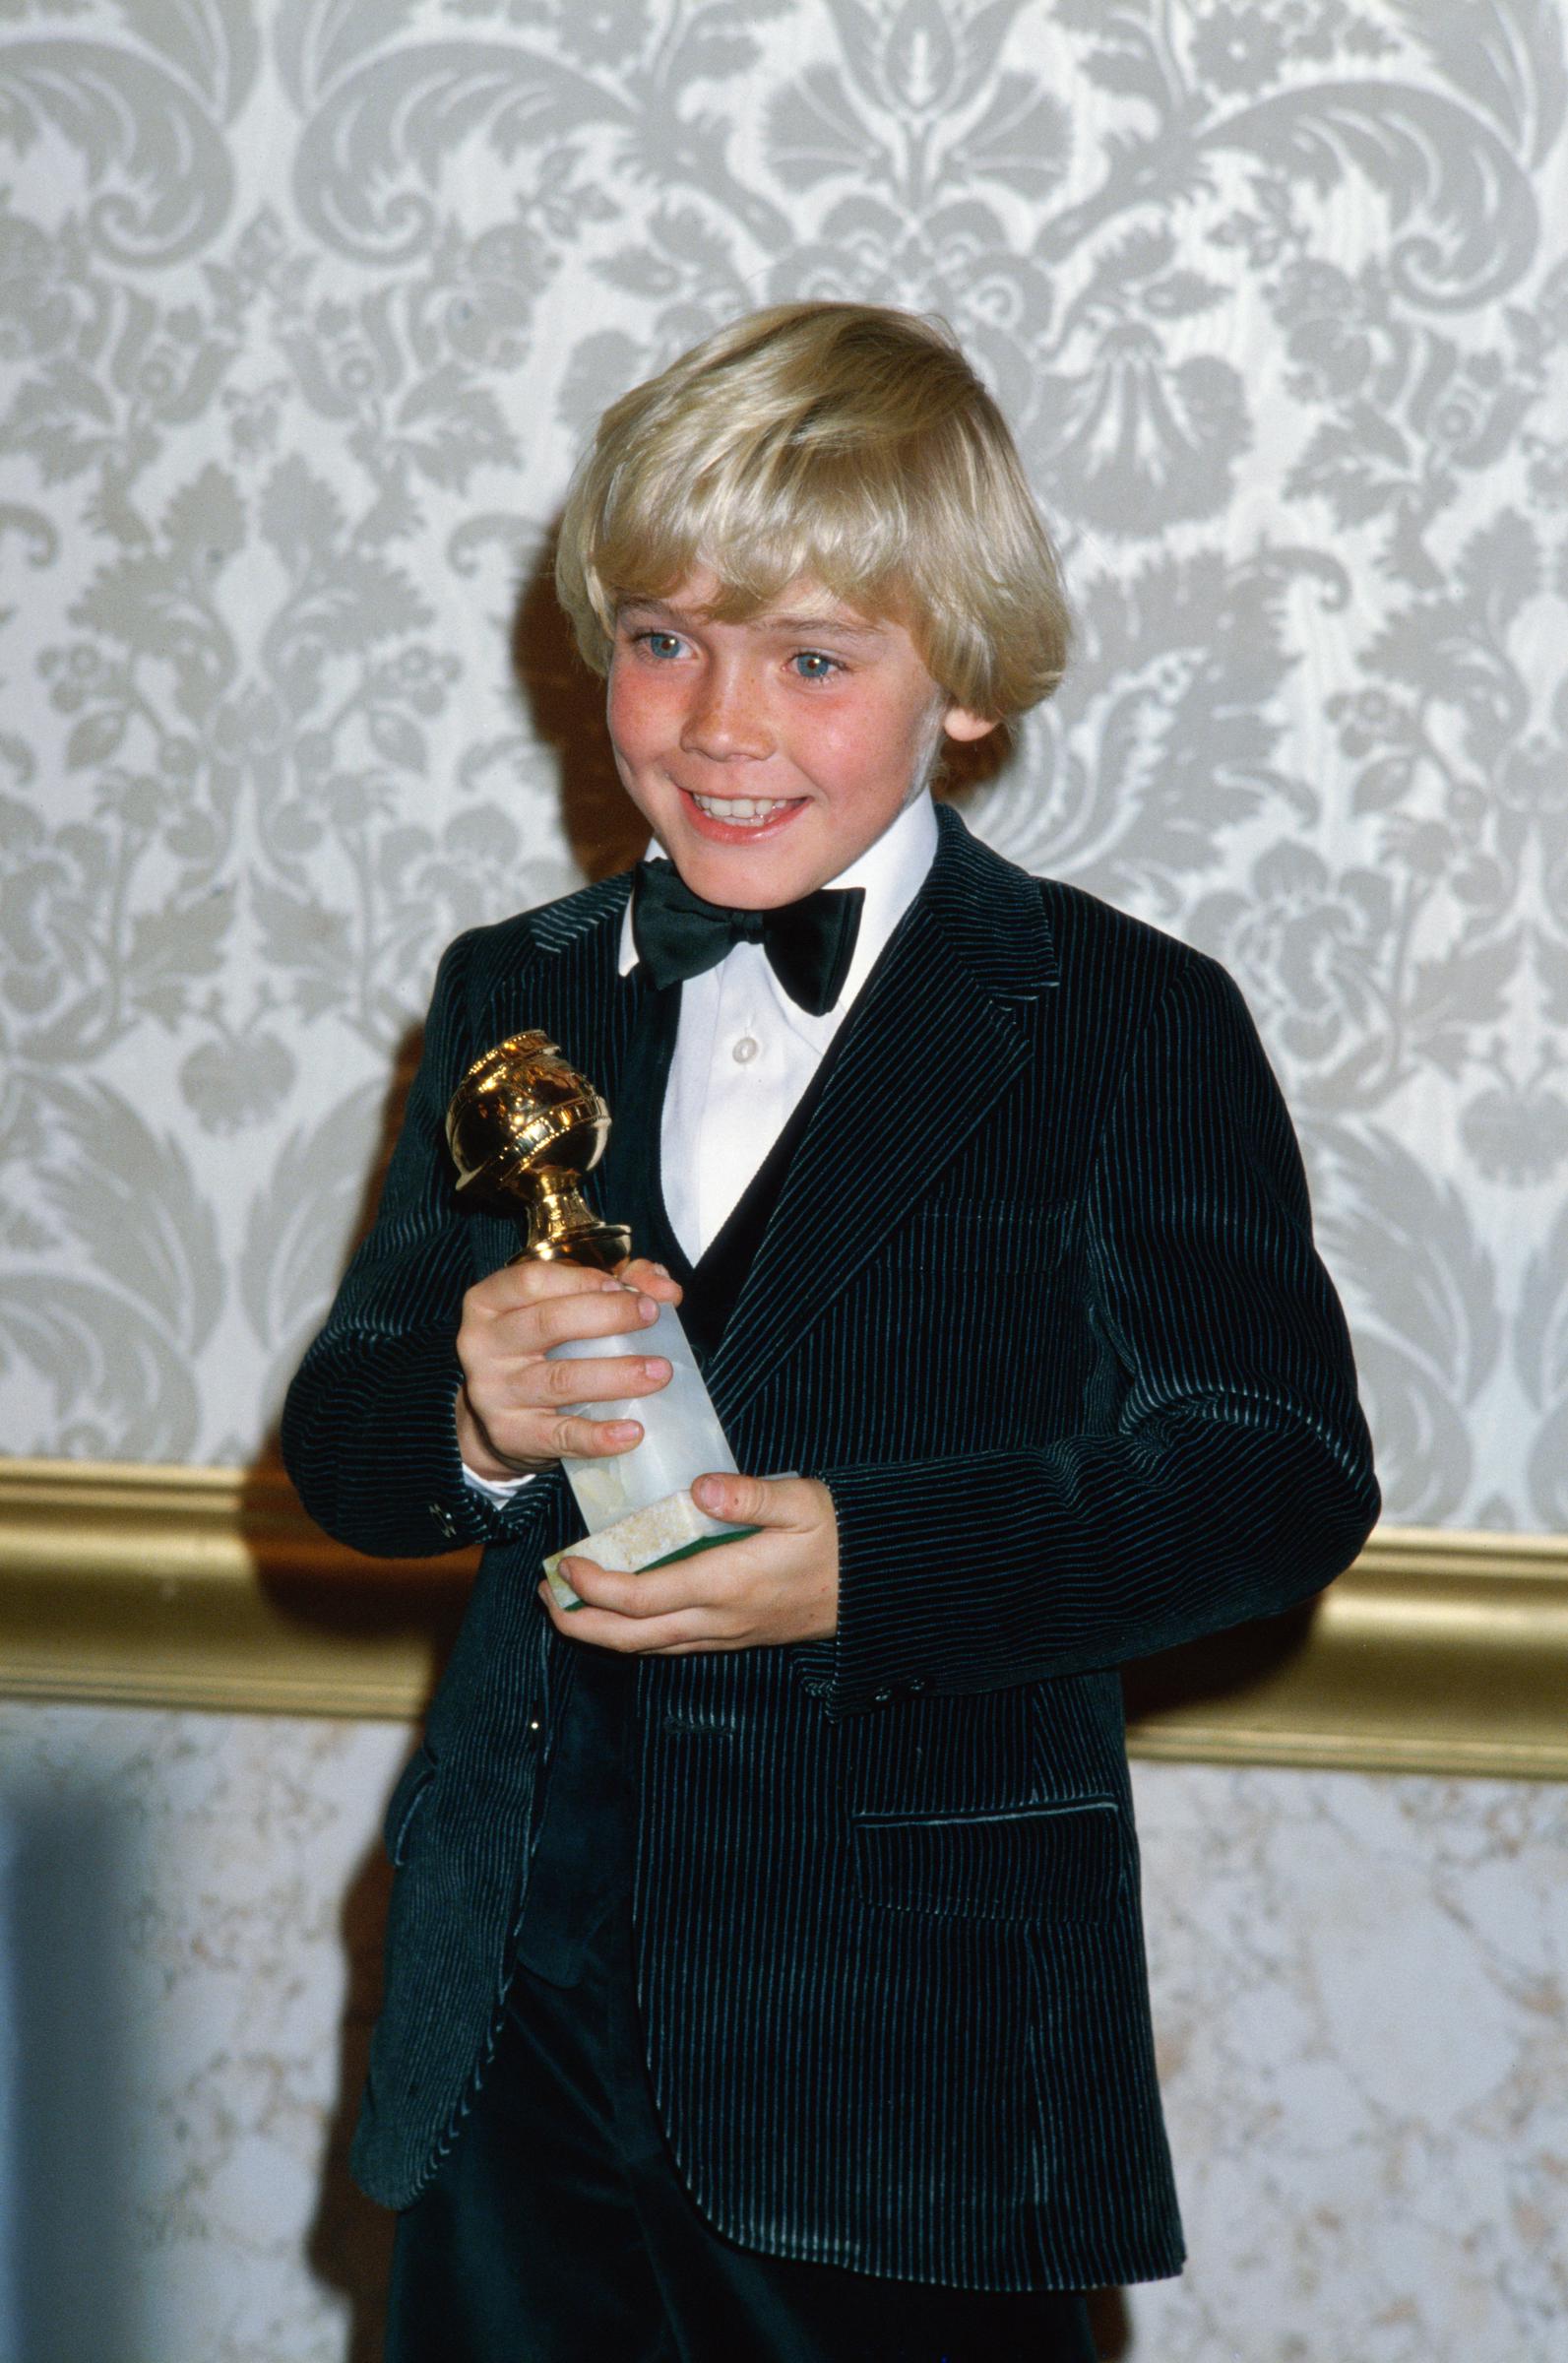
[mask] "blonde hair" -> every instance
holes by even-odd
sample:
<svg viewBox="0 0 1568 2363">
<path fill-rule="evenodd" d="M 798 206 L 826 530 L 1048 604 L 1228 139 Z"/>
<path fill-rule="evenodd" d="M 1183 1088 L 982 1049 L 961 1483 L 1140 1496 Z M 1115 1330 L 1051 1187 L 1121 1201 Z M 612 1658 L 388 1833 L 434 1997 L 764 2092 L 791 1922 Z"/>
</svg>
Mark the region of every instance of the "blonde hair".
<svg viewBox="0 0 1568 2363">
<path fill-rule="evenodd" d="M 758 613 L 804 576 L 863 615 L 903 622 L 945 698 L 989 720 L 1007 720 L 1052 693 L 1064 669 L 1071 626 L 1056 558 L 1004 418 L 943 324 L 889 308 L 838 301 L 779 305 L 736 320 L 609 407 L 572 483 L 558 539 L 555 587 L 588 664 L 607 671 L 618 607 L 632 600 L 664 597 L 699 567 L 721 584 L 711 614 L 730 622 Z"/>
</svg>

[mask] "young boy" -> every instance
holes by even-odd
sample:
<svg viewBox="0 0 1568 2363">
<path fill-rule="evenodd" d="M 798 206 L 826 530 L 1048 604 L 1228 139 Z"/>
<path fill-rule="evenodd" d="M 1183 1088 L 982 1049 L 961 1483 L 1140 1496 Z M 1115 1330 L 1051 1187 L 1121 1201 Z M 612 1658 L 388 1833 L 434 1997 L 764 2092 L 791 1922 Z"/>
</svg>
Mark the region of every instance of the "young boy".
<svg viewBox="0 0 1568 2363">
<path fill-rule="evenodd" d="M 655 839 L 641 869 L 458 941 L 441 964 L 420 1072 L 378 1220 L 289 1395 L 284 1449 L 306 1506 L 345 1542 L 394 1555 L 488 1544 L 463 1632 L 387 1820 L 399 1876 L 356 2169 L 370 2194 L 401 2210 L 388 2356 L 398 2363 L 603 2358 L 1093 2357 L 1081 2291 L 1177 2270 L 1182 2251 L 1153 2066 L 1117 1666 L 1313 1593 L 1354 1557 L 1378 1503 L 1342 1315 L 1317 1256 L 1290 1124 L 1237 992 L 1214 963 L 1069 887 L 1029 877 L 982 847 L 927 792 L 944 740 L 975 739 L 1056 686 L 1067 626 L 1052 555 L 1001 416 L 943 331 L 891 310 L 803 303 L 738 321 L 610 409 L 572 490 L 557 586 L 607 695 L 618 771 Z M 504 1219 L 459 1217 L 441 1129 L 449 1095 L 472 1057 L 523 1028 L 541 1029 L 605 1095 L 616 1118 L 596 1198 L 639 1249 L 620 1278 L 520 1263 Z M 620 1335 L 677 1298 L 742 1471 L 699 1485 L 703 1505 L 757 1533 L 639 1577 L 567 1563 L 584 1607 L 565 1615 L 538 1580 L 541 1560 L 582 1533 L 558 1461 L 629 1450 L 639 1436 L 573 1407 L 658 1393 L 662 1362 L 544 1359 L 557 1341 Z"/>
</svg>

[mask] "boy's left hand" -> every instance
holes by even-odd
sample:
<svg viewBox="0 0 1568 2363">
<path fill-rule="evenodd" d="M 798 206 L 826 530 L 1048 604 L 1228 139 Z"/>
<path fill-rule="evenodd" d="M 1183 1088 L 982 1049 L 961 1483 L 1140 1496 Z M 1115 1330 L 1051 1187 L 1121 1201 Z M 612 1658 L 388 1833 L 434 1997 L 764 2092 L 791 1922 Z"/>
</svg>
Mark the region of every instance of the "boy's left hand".
<svg viewBox="0 0 1568 2363">
<path fill-rule="evenodd" d="M 568 1612 L 560 1609 L 542 1581 L 538 1589 L 553 1623 L 566 1636 L 623 1652 L 668 1654 L 778 1645 L 831 1636 L 838 1623 L 839 1554 L 836 1514 L 829 1488 L 814 1479 L 712 1475 L 696 1481 L 693 1496 L 708 1514 L 758 1527 L 761 1531 L 710 1549 L 662 1569 L 630 1574 L 606 1571 L 574 1555 L 562 1563 L 562 1572 L 586 1605 Z"/>
</svg>

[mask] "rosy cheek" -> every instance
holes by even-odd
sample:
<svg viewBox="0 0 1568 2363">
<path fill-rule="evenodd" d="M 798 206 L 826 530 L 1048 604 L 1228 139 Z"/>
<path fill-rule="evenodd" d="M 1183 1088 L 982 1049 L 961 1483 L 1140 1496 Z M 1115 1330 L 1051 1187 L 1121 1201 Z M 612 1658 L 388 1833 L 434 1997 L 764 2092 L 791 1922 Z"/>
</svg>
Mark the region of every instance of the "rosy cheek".
<svg viewBox="0 0 1568 2363">
<path fill-rule="evenodd" d="M 647 736 L 656 711 L 656 704 L 642 685 L 612 673 L 606 705 L 606 717 L 610 734 L 622 746 L 636 745 Z"/>
</svg>

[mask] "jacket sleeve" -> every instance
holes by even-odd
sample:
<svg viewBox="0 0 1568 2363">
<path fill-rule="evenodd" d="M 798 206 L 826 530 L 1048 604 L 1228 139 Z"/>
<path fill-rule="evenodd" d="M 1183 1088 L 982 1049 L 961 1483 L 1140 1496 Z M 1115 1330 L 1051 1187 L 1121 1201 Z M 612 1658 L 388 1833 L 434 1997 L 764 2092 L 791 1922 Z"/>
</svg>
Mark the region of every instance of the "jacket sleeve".
<svg viewBox="0 0 1568 2363">
<path fill-rule="evenodd" d="M 323 1329 L 308 1351 L 287 1394 L 282 1424 L 282 1456 L 306 1510 L 328 1533 L 356 1550 L 383 1556 L 430 1556 L 496 1539 L 525 1541 L 550 1521 L 559 1496 L 558 1472 L 549 1472 L 503 1507 L 476 1492 L 464 1478 L 455 1426 L 455 1401 L 462 1374 L 455 1348 L 463 1296 L 476 1278 L 469 1226 L 456 1207 L 443 1124 L 448 1097 L 474 1051 L 465 1020 L 465 984 L 471 937 L 460 937 L 445 954 L 436 981 L 420 1063 L 372 1229 L 350 1263 Z"/>
<path fill-rule="evenodd" d="M 804 1679 L 837 1716 L 904 1692 L 969 1692 L 1116 1664 L 1290 1605 L 1315 1592 L 1351 1562 L 1377 1515 L 1378 1496 L 1343 1312 L 1312 1242 L 1305 1179 L 1290 1121 L 1238 990 L 1215 963 L 1194 955 L 1167 987 L 1131 1051 L 1093 1162 L 1085 1197 L 1091 1320 L 1111 1349 L 1118 1380 L 1102 1427 L 1038 1445 L 909 1464 L 824 1468 L 841 1526 L 841 1608 L 836 1637 L 802 1651 Z"/>
</svg>

